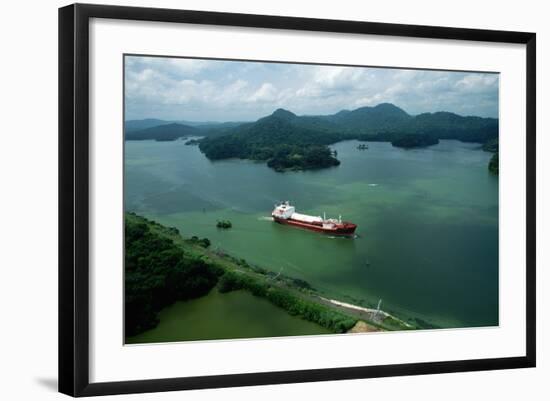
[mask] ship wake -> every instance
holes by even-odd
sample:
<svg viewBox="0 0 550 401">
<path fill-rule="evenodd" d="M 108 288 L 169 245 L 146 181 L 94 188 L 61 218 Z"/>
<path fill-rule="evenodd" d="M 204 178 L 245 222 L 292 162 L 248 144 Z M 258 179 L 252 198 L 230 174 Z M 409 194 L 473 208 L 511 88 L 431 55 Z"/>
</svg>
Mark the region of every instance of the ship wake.
<svg viewBox="0 0 550 401">
<path fill-rule="evenodd" d="M 343 239 L 345 240 L 356 239 L 360 238 L 360 235 L 356 234 L 351 235 L 341 236 L 325 235 L 324 238 L 333 239 Z"/>
</svg>

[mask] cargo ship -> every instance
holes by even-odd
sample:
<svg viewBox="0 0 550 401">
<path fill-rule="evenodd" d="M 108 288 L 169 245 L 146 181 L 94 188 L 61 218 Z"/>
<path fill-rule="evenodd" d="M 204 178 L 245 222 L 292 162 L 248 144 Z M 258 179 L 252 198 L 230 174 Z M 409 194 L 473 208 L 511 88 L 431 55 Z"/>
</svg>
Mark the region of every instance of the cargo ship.
<svg viewBox="0 0 550 401">
<path fill-rule="evenodd" d="M 337 219 L 327 219 L 326 216 L 313 216 L 297 213 L 294 206 L 290 205 L 288 201 L 276 205 L 272 213 L 272 217 L 274 221 L 280 224 L 284 224 L 333 235 L 344 236 L 353 236 L 358 225 L 350 222 L 342 221 L 341 216 Z"/>
</svg>

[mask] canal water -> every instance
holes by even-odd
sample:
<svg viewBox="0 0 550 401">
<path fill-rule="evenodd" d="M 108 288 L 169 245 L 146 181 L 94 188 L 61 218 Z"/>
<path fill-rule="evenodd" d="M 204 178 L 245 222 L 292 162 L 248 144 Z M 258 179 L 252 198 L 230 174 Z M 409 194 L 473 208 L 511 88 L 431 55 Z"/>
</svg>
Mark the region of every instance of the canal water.
<svg viewBox="0 0 550 401">
<path fill-rule="evenodd" d="M 268 269 L 305 280 L 328 296 L 365 305 L 375 305 L 382 299 L 382 308 L 406 319 L 417 318 L 441 327 L 493 326 L 498 324 L 498 177 L 489 174 L 487 167 L 491 154 L 481 150 L 480 145 L 447 140 L 429 148 L 408 150 L 392 147 L 390 143 L 369 143 L 369 150 L 357 150 L 358 141 L 344 141 L 331 146 L 338 154 L 341 166 L 315 171 L 277 173 L 261 163 L 244 160 L 208 161 L 196 146 L 187 146 L 182 139 L 174 142 L 130 141 L 125 142 L 125 209 L 180 230 L 183 236 L 208 237 L 216 247 Z M 336 238 L 273 223 L 269 216 L 275 202 L 288 199 L 301 213 L 343 218 L 358 225 L 356 239 Z M 173 311 L 211 310 L 208 303 L 230 298 L 216 298 L 179 303 L 163 312 L 158 330 L 162 330 L 166 321 L 176 322 L 185 318 Z M 230 220 L 234 227 L 224 231 L 215 227 L 218 219 Z M 251 313 L 249 325 L 257 320 L 265 322 L 261 314 Z"/>
</svg>

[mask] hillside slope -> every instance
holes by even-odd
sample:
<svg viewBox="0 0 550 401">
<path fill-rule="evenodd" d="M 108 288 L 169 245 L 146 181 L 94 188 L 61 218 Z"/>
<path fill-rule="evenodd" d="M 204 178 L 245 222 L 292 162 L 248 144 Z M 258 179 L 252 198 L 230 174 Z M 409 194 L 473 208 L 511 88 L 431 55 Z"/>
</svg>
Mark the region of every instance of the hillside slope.
<svg viewBox="0 0 550 401">
<path fill-rule="evenodd" d="M 197 128 L 177 123 L 169 123 L 171 124 L 166 124 L 128 132 L 125 133 L 125 140 L 146 140 L 167 141 L 171 141 L 180 138 L 191 136 L 196 136 L 200 135 L 200 131 Z"/>
<path fill-rule="evenodd" d="M 298 116 L 287 110 L 279 109 L 270 115 L 253 122 L 226 129 L 222 135 L 205 138 L 200 142 L 200 150 L 211 160 L 234 158 L 267 161 L 268 166 L 278 171 L 314 169 L 335 166 L 339 164 L 335 154 L 326 146 L 342 140 L 355 139 L 363 141 L 391 141 L 396 147 L 429 146 L 438 143 L 438 139 L 455 139 L 463 141 L 484 143 L 498 137 L 498 119 L 467 116 L 466 117 L 447 112 L 425 113 L 413 117 L 394 104 L 384 103 L 373 107 L 363 107 L 351 111 L 343 110 L 333 115 L 319 116 Z"/>
</svg>

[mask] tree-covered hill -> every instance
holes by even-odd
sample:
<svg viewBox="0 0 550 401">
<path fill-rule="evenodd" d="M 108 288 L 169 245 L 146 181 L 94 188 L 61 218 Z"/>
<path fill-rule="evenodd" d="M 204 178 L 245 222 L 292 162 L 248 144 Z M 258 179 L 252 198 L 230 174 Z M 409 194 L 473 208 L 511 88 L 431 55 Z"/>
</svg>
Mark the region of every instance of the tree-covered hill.
<svg viewBox="0 0 550 401">
<path fill-rule="evenodd" d="M 192 299 L 204 295 L 218 283 L 218 277 L 221 273 L 220 269 L 206 262 L 200 258 L 184 253 L 182 249 L 174 244 L 173 240 L 164 236 L 160 236 L 151 229 L 153 223 L 133 214 L 125 214 L 125 332 L 128 337 L 157 326 L 158 320 L 158 311 L 178 300 Z"/>
<path fill-rule="evenodd" d="M 412 119 L 408 128 L 414 133 L 431 135 L 440 139 L 457 139 L 466 142 L 475 142 L 484 143 L 487 141 L 498 137 L 499 123 L 498 119 L 492 118 L 484 118 L 472 116 L 460 116 L 456 114 L 447 112 L 438 112 L 434 113 L 425 113 L 418 115 Z"/>
<path fill-rule="evenodd" d="M 378 313 L 366 313 L 355 308 L 346 308 L 330 302 L 308 283 L 302 279 L 290 277 L 266 268 L 248 263 L 245 259 L 233 257 L 220 249 L 212 249 L 209 239 L 193 237 L 184 239 L 177 228 L 164 226 L 156 222 L 137 215 L 132 212 L 125 212 L 125 270 L 124 274 L 125 320 L 125 334 L 127 338 L 155 327 L 159 321 L 159 312 L 165 307 L 177 301 L 184 301 L 203 296 L 212 291 L 227 292 L 237 290 L 247 291 L 258 297 L 263 298 L 294 316 L 316 323 L 335 333 L 347 332 L 360 319 L 372 326 L 384 330 L 400 330 L 418 328 L 384 312 L 385 316 L 382 320 L 378 319 Z M 361 307 L 371 307 L 375 306 L 360 302 Z"/>
<path fill-rule="evenodd" d="M 171 141 L 179 138 L 191 136 L 196 136 L 200 135 L 200 131 L 197 128 L 177 123 L 169 123 L 171 124 L 166 124 L 133 131 L 127 132 L 125 134 L 125 140 L 146 140 L 167 141 Z"/>
<path fill-rule="evenodd" d="M 467 116 L 467 117 L 447 112 L 425 113 L 413 117 L 394 104 L 384 103 L 373 107 L 363 107 L 353 110 L 343 110 L 333 115 L 319 116 L 298 116 L 288 110 L 278 109 L 272 114 L 256 121 L 225 129 L 220 135 L 213 135 L 201 140 L 200 149 L 211 160 L 234 158 L 267 161 L 269 167 L 281 171 L 290 169 L 301 170 L 334 166 L 340 164 L 333 154 L 327 146 L 345 139 L 356 139 L 366 141 L 388 141 L 399 147 L 413 147 L 428 146 L 438 143 L 438 139 L 455 139 L 463 141 L 484 143 L 498 137 L 498 119 Z"/>
<path fill-rule="evenodd" d="M 490 160 L 488 167 L 489 171 L 494 174 L 497 175 L 499 174 L 499 153 L 497 152 L 495 153 L 494 153 Z"/>
<path fill-rule="evenodd" d="M 238 158 L 264 161 L 268 161 L 268 166 L 278 171 L 293 169 L 297 170 L 321 168 L 338 165 L 339 161 L 335 158 L 326 145 L 339 141 L 343 138 L 342 134 L 328 128 L 321 119 L 314 117 L 299 117 L 286 110 L 278 109 L 271 115 L 263 118 L 254 123 L 244 124 L 233 129 L 230 134 L 217 137 L 209 137 L 202 140 L 199 145 L 201 150 L 209 159 L 214 160 L 230 158 Z"/>
<path fill-rule="evenodd" d="M 407 126 L 408 123 L 414 118 L 399 107 L 389 103 L 383 103 L 373 107 L 363 107 L 350 111 L 342 111 L 333 115 L 326 116 L 326 119 L 338 125 L 345 131 L 352 134 L 375 134 L 379 132 L 397 130 Z"/>
<path fill-rule="evenodd" d="M 278 171 L 315 169 L 335 166 L 340 163 L 328 146 L 341 140 L 356 139 L 363 141 L 387 141 L 398 147 L 417 147 L 434 145 L 440 139 L 454 139 L 467 142 L 477 142 L 489 147 L 498 139 L 499 121 L 494 118 L 484 118 L 472 116 L 462 116 L 448 112 L 425 113 L 413 116 L 393 104 L 383 103 L 373 107 L 363 107 L 353 110 L 344 110 L 331 115 L 299 116 L 287 110 L 279 109 L 273 113 L 254 122 L 196 123 L 192 126 L 176 122 L 169 123 L 156 119 L 126 121 L 126 140 L 146 140 L 169 141 L 188 136 L 201 136 L 200 149 L 210 160 L 217 160 L 231 158 L 240 158 L 267 162 L 268 166 Z"/>
<path fill-rule="evenodd" d="M 192 135 L 195 135 L 204 137 L 207 136 L 220 136 L 231 133 L 231 130 L 236 127 L 246 123 L 242 121 L 218 122 L 207 122 L 178 120 L 166 120 L 151 118 L 146 119 L 130 120 L 125 121 L 124 126 L 126 138 L 131 137 L 136 132 L 151 128 L 156 128 L 174 124 L 188 126 L 197 129 L 197 132 Z M 172 139 L 164 139 L 167 140 L 174 140 L 180 137 Z"/>
<path fill-rule="evenodd" d="M 498 137 L 493 139 L 492 139 L 483 144 L 483 150 L 488 152 L 492 152 L 493 153 L 498 152 L 499 148 L 499 144 Z"/>
<path fill-rule="evenodd" d="M 497 176 L 499 173 L 499 142 L 498 138 L 495 138 L 486 142 L 483 146 L 483 151 L 494 153 L 490 160 L 488 166 L 489 171 Z"/>
<path fill-rule="evenodd" d="M 465 142 L 475 142 L 484 144 L 498 137 L 499 127 L 498 119 L 490 118 L 484 118 L 472 116 L 460 116 L 456 114 L 447 112 L 437 112 L 435 113 L 424 113 L 411 118 L 410 120 L 401 123 L 397 126 L 390 129 L 380 130 L 375 134 L 370 133 L 357 135 L 359 140 L 370 141 L 388 141 L 392 142 L 408 135 L 425 135 L 437 139 L 453 139 Z"/>
<path fill-rule="evenodd" d="M 125 121 L 124 127 L 126 132 L 136 131 L 145 129 L 162 125 L 170 124 L 172 122 L 164 120 L 152 118 L 147 119 L 133 120 L 129 120 Z"/>
</svg>

